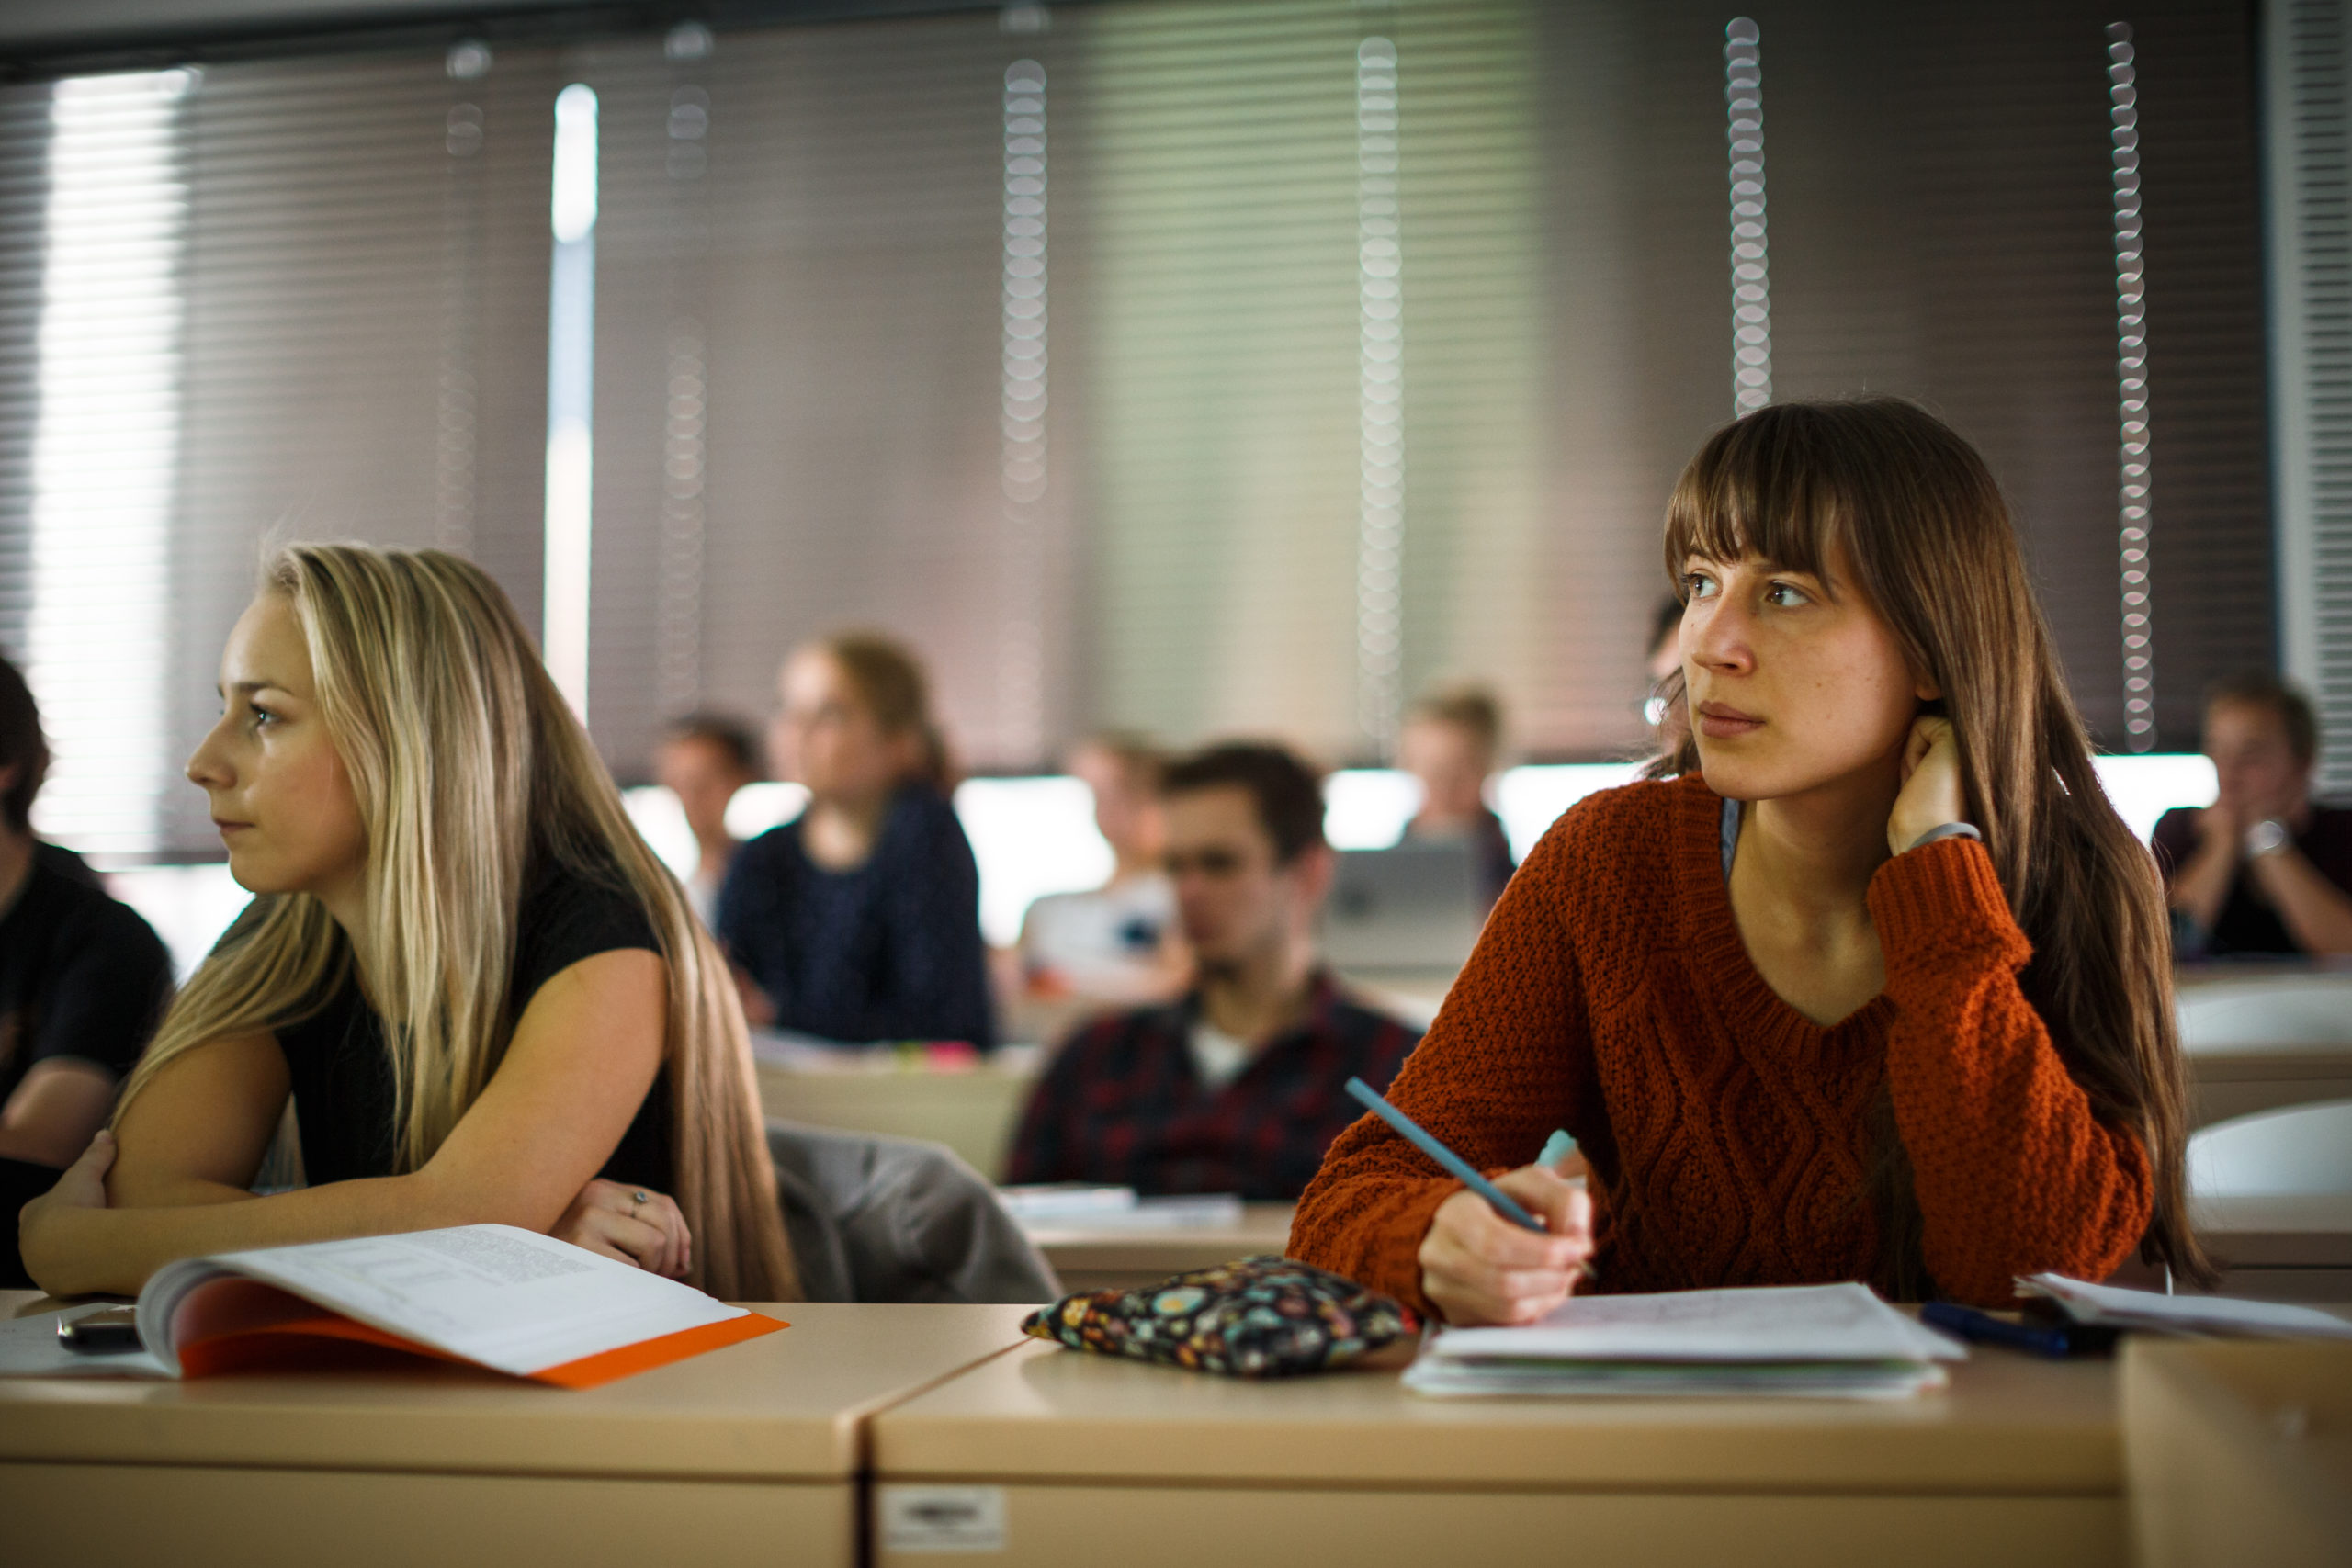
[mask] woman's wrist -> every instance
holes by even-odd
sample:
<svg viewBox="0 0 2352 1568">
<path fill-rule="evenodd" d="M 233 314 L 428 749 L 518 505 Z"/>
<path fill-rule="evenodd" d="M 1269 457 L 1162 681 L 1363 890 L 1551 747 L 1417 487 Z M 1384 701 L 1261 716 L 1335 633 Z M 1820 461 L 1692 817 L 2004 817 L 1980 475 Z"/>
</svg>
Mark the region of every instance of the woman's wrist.
<svg viewBox="0 0 2352 1568">
<path fill-rule="evenodd" d="M 1962 820 L 1953 820 L 1929 827 L 1913 838 L 1905 848 L 1904 853 L 1949 838 L 1964 838 L 1983 842 L 1983 836 L 1980 830 L 1972 824 Z"/>
</svg>

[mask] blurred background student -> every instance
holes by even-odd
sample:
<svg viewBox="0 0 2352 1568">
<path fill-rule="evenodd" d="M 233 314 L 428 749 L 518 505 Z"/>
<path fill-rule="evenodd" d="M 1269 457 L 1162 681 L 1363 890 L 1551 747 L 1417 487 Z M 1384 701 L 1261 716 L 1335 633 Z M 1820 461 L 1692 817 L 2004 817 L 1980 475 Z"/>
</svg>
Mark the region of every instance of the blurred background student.
<svg viewBox="0 0 2352 1568">
<path fill-rule="evenodd" d="M 947 749 L 933 717 L 926 675 L 910 650 L 882 635 L 852 631 L 804 645 L 786 660 L 779 676 L 781 707 L 770 735 L 773 761 L 810 793 L 800 817 L 741 846 L 720 893 L 717 931 L 747 984 L 745 1004 L 753 1022 L 834 1042 L 960 1041 L 988 1050 L 996 1041 L 978 917 L 978 864 L 948 797 L 952 784 Z"/>
<path fill-rule="evenodd" d="M 701 711 L 675 721 L 665 735 L 655 759 L 655 779 L 677 797 L 699 853 L 694 872 L 684 883 L 693 910 L 707 928 L 715 923 L 718 896 L 738 844 L 724 821 L 728 806 L 741 789 L 759 779 L 761 771 L 756 744 L 750 727 L 727 715 Z"/>
<path fill-rule="evenodd" d="M 1489 904 L 1498 897 L 1516 867 L 1503 823 L 1485 799 L 1485 787 L 1498 761 L 1503 738 L 1499 702 L 1487 688 L 1470 683 L 1430 691 L 1413 705 L 1399 733 L 1398 761 L 1422 786 L 1422 803 L 1404 831 L 1406 842 L 1468 840 L 1476 857 L 1484 896 Z"/>
<path fill-rule="evenodd" d="M 135 1064 L 171 993 L 170 966 L 164 945 L 140 916 L 105 893 L 97 878 L 73 852 L 34 838 L 28 816 L 48 768 L 49 753 L 34 698 L 16 665 L 0 657 L 0 1202 L 8 1215 L 50 1187 L 80 1155 L 112 1111 L 119 1083 Z M 10 1247 L 0 1259 L 1 1285 L 26 1287 Z"/>
<path fill-rule="evenodd" d="M 1070 753 L 1067 766 L 1091 791 L 1094 824 L 1114 855 L 1112 877 L 1097 889 L 1045 896 L 1031 904 L 1024 918 L 1018 948 L 1022 989 L 1026 998 L 1126 1005 L 1168 999 L 1183 987 L 1187 963 L 1176 933 L 1175 896 L 1160 861 L 1165 840 L 1164 812 L 1158 795 L 1165 761 L 1148 739 L 1126 732 L 1105 732 L 1082 740 Z"/>
<path fill-rule="evenodd" d="M 1261 744 L 1216 746 L 1169 767 L 1160 786 L 1167 815 L 1165 860 L 1196 975 L 1193 989 L 1176 1002 L 1103 1017 L 1064 1045 L 1033 1094 L 1014 1142 L 1009 1181 L 1080 1181 L 1130 1186 L 1142 1194 L 1237 1193 L 1249 1200 L 1294 1201 L 1316 1173 L 1326 1147 L 1357 1115 L 1342 1087 L 1351 1075 L 1385 1089 L 1416 1043 L 1419 1032 L 1347 998 L 1319 961 L 1316 919 L 1333 876 L 1334 858 L 1324 838 L 1322 789 L 1315 773 L 1288 750 Z"/>
<path fill-rule="evenodd" d="M 1669 596 L 1660 602 L 1653 616 L 1645 669 L 1652 685 L 1643 705 L 1644 718 L 1652 729 L 1657 754 L 1672 754 L 1687 735 L 1688 722 L 1680 682 L 1679 633 L 1684 609 L 1681 600 Z"/>
<path fill-rule="evenodd" d="M 2310 798 L 2320 737 L 2312 706 L 2304 694 L 2271 673 L 2256 671 L 2218 682 L 2208 693 L 2202 748 L 2215 767 L 2219 795 L 2211 807 L 2168 811 L 2156 826 L 2153 844 L 2165 878 L 2178 957 L 2352 953 L 2352 810 L 2323 807 Z"/>
</svg>

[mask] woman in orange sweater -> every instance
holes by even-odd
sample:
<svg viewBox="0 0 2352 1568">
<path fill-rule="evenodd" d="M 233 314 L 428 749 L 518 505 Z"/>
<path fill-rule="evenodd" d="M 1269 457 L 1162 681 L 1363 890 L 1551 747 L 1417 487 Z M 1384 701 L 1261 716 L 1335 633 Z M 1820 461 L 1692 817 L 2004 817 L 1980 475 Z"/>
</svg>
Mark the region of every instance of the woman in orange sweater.
<svg viewBox="0 0 2352 1568">
<path fill-rule="evenodd" d="M 1686 605 L 1679 640 L 1690 735 L 1646 781 L 1589 797 L 1555 823 L 1510 883 L 1435 1022 L 1388 1092 L 1396 1104 L 1546 1220 L 1546 1235 L 1514 1228 L 1370 1116 L 1335 1142 L 1296 1213 L 1290 1252 L 1461 1324 L 1532 1321 L 1577 1288 L 1629 1292 L 1865 1279 L 1894 1297 L 2006 1303 L 2014 1275 L 2047 1269 L 2102 1279 L 2137 1249 L 2192 1279 L 2209 1276 L 2182 1208 L 2185 1088 L 2173 1021 L 2165 908 L 2153 862 L 2105 799 L 1992 475 L 1958 434 L 1910 403 L 1879 400 L 1768 407 L 1717 433 L 1681 475 L 1668 511 L 1665 557 Z M 1532 1159 L 1555 1127 L 1577 1136 L 1592 1192 Z"/>
</svg>

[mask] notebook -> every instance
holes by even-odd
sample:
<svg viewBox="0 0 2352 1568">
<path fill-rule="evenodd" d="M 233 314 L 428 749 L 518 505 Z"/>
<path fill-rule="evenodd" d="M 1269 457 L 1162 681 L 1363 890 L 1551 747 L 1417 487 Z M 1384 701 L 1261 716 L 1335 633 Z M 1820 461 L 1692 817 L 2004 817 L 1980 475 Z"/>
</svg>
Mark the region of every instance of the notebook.
<svg viewBox="0 0 2352 1568">
<path fill-rule="evenodd" d="M 296 1365 L 314 1367 L 388 1350 L 464 1363 L 559 1386 L 582 1389 L 781 1329 L 786 1324 L 716 1301 L 700 1291 L 545 1235 L 504 1225 L 484 1224 L 247 1251 L 175 1262 L 155 1272 L 138 1299 L 136 1313 L 142 1351 L 90 1356 L 67 1349 L 56 1340 L 57 1313 L 0 1325 L 0 1373 L 17 1375 L 117 1375 L 192 1378 Z"/>
<path fill-rule="evenodd" d="M 1967 1349 L 1894 1310 L 1860 1283 L 1752 1288 L 1572 1298 L 1539 1323 L 1522 1327 L 1438 1330 L 1428 1338 L 1403 1382 L 1419 1393 L 1440 1396 L 1494 1394 L 1646 1396 L 1772 1395 L 1861 1399 L 1897 1399 L 1945 1384 L 1944 1363 L 1967 1359 Z"/>
</svg>

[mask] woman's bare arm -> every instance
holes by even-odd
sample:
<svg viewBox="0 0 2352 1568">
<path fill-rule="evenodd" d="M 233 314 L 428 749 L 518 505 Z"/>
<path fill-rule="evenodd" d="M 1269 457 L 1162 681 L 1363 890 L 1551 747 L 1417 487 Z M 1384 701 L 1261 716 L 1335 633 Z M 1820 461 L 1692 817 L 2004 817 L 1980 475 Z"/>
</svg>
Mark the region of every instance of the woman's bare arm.
<svg viewBox="0 0 2352 1568">
<path fill-rule="evenodd" d="M 160 1076 L 123 1117 L 112 1195 L 117 1208 L 75 1207 L 67 1190 L 27 1206 L 19 1224 L 26 1267 L 51 1293 L 134 1292 L 164 1262 L 212 1252 L 479 1223 L 502 1223 L 546 1232 L 610 1156 L 660 1070 L 666 1016 L 666 967 L 655 953 L 623 949 L 582 959 L 548 980 L 528 1004 L 493 1078 L 431 1160 L 413 1174 L 335 1183 L 259 1199 L 243 1192 L 284 1105 L 284 1064 L 278 1059 L 274 1098 L 250 1040 L 174 1089 L 179 1068 Z M 232 1124 L 206 1131 L 201 1117 L 226 1107 Z M 221 1042 L 191 1054 L 191 1066 L 235 1043 Z"/>
<path fill-rule="evenodd" d="M 178 1055 L 124 1109 L 116 1130 L 118 1156 L 106 1182 L 108 1204 L 116 1209 L 174 1208 L 251 1200 L 249 1188 L 270 1146 L 291 1089 L 284 1056 L 267 1031 L 212 1041 Z"/>
</svg>

